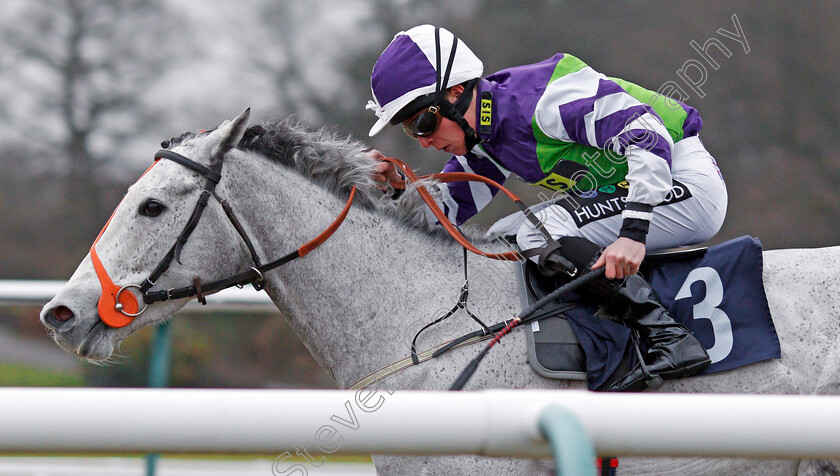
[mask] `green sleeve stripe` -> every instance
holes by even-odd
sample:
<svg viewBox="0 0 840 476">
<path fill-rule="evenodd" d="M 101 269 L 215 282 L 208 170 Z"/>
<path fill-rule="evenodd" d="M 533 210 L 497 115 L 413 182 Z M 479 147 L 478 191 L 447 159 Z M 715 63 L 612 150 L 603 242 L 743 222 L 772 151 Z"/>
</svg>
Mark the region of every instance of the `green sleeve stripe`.
<svg viewBox="0 0 840 476">
<path fill-rule="evenodd" d="M 676 108 L 669 107 L 666 101 L 667 97 L 661 95 L 630 82 L 617 78 L 610 78 L 637 100 L 650 106 L 663 121 L 674 143 L 683 139 L 684 134 L 683 125 L 688 116 L 687 112 L 681 106 Z"/>
<path fill-rule="evenodd" d="M 549 80 L 549 84 L 557 79 L 572 73 L 579 71 L 588 66 L 579 59 L 569 54 L 564 54 L 564 57 L 558 62 L 550 79 Z"/>
<path fill-rule="evenodd" d="M 650 106 L 661 118 L 675 143 L 684 137 L 683 125 L 689 114 L 681 107 L 673 108 L 666 102 L 667 98 L 652 91 L 625 80 L 617 78 L 609 78 L 623 88 L 632 96 L 641 102 Z M 564 54 L 563 58 L 558 62 L 549 80 L 549 84 L 558 79 L 587 67 L 585 63 L 575 56 L 568 54 Z M 538 137 L 538 142 L 545 138 Z M 536 133 L 538 128 L 534 127 Z"/>
</svg>

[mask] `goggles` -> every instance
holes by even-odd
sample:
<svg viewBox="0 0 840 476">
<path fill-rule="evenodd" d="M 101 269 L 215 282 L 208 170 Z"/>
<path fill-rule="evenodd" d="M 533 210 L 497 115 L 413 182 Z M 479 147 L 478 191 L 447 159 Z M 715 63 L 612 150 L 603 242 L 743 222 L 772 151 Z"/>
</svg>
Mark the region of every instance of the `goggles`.
<svg viewBox="0 0 840 476">
<path fill-rule="evenodd" d="M 417 139 L 421 137 L 427 137 L 433 134 L 439 126 L 441 118 L 438 106 L 433 105 L 422 111 L 413 117 L 402 122 L 404 132 L 411 137 Z"/>
</svg>

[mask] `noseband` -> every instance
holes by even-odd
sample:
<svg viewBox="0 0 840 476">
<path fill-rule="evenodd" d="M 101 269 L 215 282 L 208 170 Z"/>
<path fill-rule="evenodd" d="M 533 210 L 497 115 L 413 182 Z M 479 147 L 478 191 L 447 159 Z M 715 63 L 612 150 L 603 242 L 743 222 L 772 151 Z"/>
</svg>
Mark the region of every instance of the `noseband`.
<svg viewBox="0 0 840 476">
<path fill-rule="evenodd" d="M 172 151 L 163 149 L 155 153 L 155 163 L 143 175 L 149 172 L 159 159 L 168 159 L 196 172 L 206 179 L 204 188 L 186 225 L 170 249 L 142 284 L 128 284 L 121 287 L 114 284 L 98 257 L 95 247 L 113 217 L 108 221 L 91 246 L 90 254 L 102 291 L 98 304 L 98 310 L 101 320 L 110 327 L 118 328 L 126 326 L 146 310 L 151 303 L 196 296 L 201 304 L 206 304 L 205 296 L 230 287 L 251 284 L 259 291 L 263 289 L 264 273 L 307 254 L 328 239 L 341 224 L 346 216 L 352 203 L 356 189 L 352 188 L 346 205 L 336 220 L 318 236 L 289 254 L 267 264 L 262 263 L 250 239 L 228 203 L 216 194 L 215 189 L 221 179 L 223 152 L 210 168 Z M 249 270 L 232 276 L 203 284 L 197 275 L 193 280 L 193 285 L 163 290 L 152 290 L 159 279 L 169 268 L 174 258 L 180 264 L 181 251 L 196 227 L 211 197 L 217 200 L 248 249 L 252 264 Z M 141 308 L 131 288 L 143 296 L 143 307 Z"/>
</svg>

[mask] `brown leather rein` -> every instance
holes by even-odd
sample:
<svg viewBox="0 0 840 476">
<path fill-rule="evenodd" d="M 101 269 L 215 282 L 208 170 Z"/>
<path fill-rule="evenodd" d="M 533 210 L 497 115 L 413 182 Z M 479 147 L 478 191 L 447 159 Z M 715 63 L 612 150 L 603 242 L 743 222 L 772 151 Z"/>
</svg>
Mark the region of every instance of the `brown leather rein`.
<svg viewBox="0 0 840 476">
<path fill-rule="evenodd" d="M 225 208 L 229 218 L 245 241 L 252 255 L 253 266 L 245 272 L 204 284 L 196 276 L 192 286 L 155 291 L 150 289 L 169 266 L 172 259 L 177 256 L 179 248 L 177 242 L 148 279 L 142 284 L 129 284 L 121 286 L 114 284 L 96 252 L 96 245 L 111 220 L 106 224 L 91 247 L 91 255 L 102 290 L 98 306 L 100 316 L 104 323 L 111 327 L 124 327 L 145 311 L 146 305 L 156 302 L 195 296 L 205 305 L 204 296 L 228 287 L 252 284 L 261 289 L 264 273 L 307 254 L 325 242 L 342 224 L 352 204 L 356 190 L 354 186 L 342 211 L 333 223 L 316 237 L 292 252 L 270 263 L 261 264 L 250 241 L 225 201 L 219 199 Z M 408 182 L 414 183 L 424 179 L 432 179 L 440 182 L 477 181 L 490 185 L 505 193 L 520 207 L 530 221 L 543 231 L 542 225 L 518 197 L 491 179 L 474 174 L 453 172 L 433 174 L 420 177 L 404 162 L 393 158 L 385 158 L 381 160 L 394 164 L 405 176 Z M 456 241 L 469 251 L 491 259 L 510 261 L 521 261 L 525 258 L 519 253 L 514 251 L 503 253 L 486 253 L 473 246 L 448 219 L 428 190 L 422 184 L 417 186 L 417 191 L 441 224 Z M 179 154 L 166 150 L 160 150 L 156 155 L 156 161 L 161 158 L 172 160 L 203 175 L 208 179 L 204 195 L 216 197 L 214 189 L 221 177 L 221 170 L 210 170 Z M 197 223 L 207 199 L 207 197 L 197 205 L 192 218 L 179 239 L 181 247 Z M 140 308 L 140 304 L 132 292 L 125 292 L 134 287 L 141 295 L 144 306 Z M 404 189 L 407 182 L 401 180 L 390 183 L 396 188 Z"/>
<path fill-rule="evenodd" d="M 453 172 L 441 173 L 419 176 L 406 164 L 398 159 L 385 157 L 381 160 L 395 165 L 405 176 L 408 182 L 415 183 L 424 179 L 430 179 L 445 183 L 461 181 L 475 181 L 487 184 L 505 193 L 521 210 L 525 215 L 544 235 L 548 235 L 543 226 L 521 199 L 498 183 L 486 177 L 475 174 L 460 172 Z M 507 261 L 521 261 L 525 259 L 520 253 L 513 251 L 502 253 L 487 253 L 480 250 L 471 244 L 449 220 L 424 185 L 418 185 L 416 189 L 424 201 L 442 225 L 453 238 L 466 249 L 476 254 L 492 259 Z M 395 188 L 405 189 L 405 181 L 394 181 L 390 184 Z"/>
</svg>

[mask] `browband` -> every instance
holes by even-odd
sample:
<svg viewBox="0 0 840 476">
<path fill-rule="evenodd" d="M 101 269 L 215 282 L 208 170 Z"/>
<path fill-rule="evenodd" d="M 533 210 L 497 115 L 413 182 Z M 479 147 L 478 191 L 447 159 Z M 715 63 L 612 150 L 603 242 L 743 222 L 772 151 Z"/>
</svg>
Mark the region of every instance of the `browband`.
<svg viewBox="0 0 840 476">
<path fill-rule="evenodd" d="M 177 153 L 165 149 L 161 149 L 155 153 L 155 162 L 161 158 L 165 158 L 177 163 L 198 173 L 214 183 L 218 184 L 221 179 L 221 173 L 213 170 L 189 159 Z"/>
</svg>

